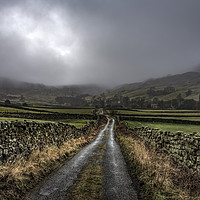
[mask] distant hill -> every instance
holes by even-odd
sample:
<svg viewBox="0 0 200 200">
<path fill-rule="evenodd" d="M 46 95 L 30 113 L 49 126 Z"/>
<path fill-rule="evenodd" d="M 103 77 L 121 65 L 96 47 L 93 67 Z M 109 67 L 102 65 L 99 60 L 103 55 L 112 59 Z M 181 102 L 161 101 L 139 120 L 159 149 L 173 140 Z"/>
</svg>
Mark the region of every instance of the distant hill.
<svg viewBox="0 0 200 200">
<path fill-rule="evenodd" d="M 164 100 L 169 100 L 174 98 L 178 95 L 181 94 L 183 98 L 189 99 L 193 99 L 198 100 L 200 92 L 200 73 L 198 72 L 188 72 L 186 73 L 166 76 L 161 78 L 147 80 L 147 81 L 136 83 L 127 84 L 119 86 L 109 91 L 106 95 L 107 98 L 112 97 L 118 94 L 118 95 L 127 96 L 132 99 L 135 98 L 139 97 L 143 97 L 149 99 L 153 98 L 152 97 L 151 95 L 148 95 L 148 90 L 153 89 L 158 92 L 156 93 L 160 95 L 156 95 L 153 97 L 157 96 L 159 99 Z M 168 94 L 161 94 L 163 93 L 158 91 L 163 91 L 166 87 L 174 87 L 175 89 L 176 90 Z M 192 92 L 187 93 L 189 89 Z"/>
<path fill-rule="evenodd" d="M 23 82 L 18 81 L 9 79 L 7 78 L 0 77 L 0 101 L 5 101 L 3 100 L 8 99 L 14 102 L 22 102 L 22 101 L 34 103 L 50 104 L 55 103 L 55 98 L 57 97 L 61 97 L 82 96 L 80 95 L 85 96 L 96 95 L 101 93 L 105 91 L 105 88 L 95 85 L 80 85 L 58 86 L 47 86 L 43 84 L 38 84 Z"/>
<path fill-rule="evenodd" d="M 200 72 L 189 72 L 181 74 L 174 75 L 170 75 L 160 78 L 147 80 L 147 81 L 135 83 L 121 85 L 110 90 L 109 91 L 105 88 L 95 85 L 82 85 L 60 86 L 47 86 L 43 84 L 36 84 L 12 80 L 5 78 L 0 78 L 0 101 L 4 101 L 7 99 L 14 103 L 21 103 L 25 102 L 27 103 L 50 104 L 56 104 L 54 103 L 77 105 L 80 103 L 82 106 L 86 105 L 99 106 L 101 107 L 107 105 L 121 105 L 123 106 L 121 102 L 125 102 L 136 99 L 140 99 L 142 98 L 149 103 L 152 104 L 158 101 L 168 101 L 179 98 L 186 100 L 192 100 L 199 101 L 200 89 Z M 121 97 L 129 97 L 129 99 L 121 99 Z M 128 104 L 133 106 L 133 102 Z"/>
</svg>

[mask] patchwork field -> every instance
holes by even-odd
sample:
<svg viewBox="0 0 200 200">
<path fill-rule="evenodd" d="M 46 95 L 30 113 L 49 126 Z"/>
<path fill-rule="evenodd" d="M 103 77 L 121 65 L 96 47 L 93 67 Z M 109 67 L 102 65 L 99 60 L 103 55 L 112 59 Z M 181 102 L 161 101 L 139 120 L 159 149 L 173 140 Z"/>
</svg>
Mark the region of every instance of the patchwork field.
<svg viewBox="0 0 200 200">
<path fill-rule="evenodd" d="M 87 115 L 92 116 L 95 109 L 91 108 L 69 108 L 61 107 L 63 108 L 58 108 L 51 106 L 41 106 L 21 107 L 17 108 L 11 107 L 6 107 L 0 106 L 0 121 L 16 121 L 14 120 L 22 121 L 26 120 L 27 121 L 46 122 L 59 122 L 76 126 L 78 128 L 80 128 L 86 125 L 92 119 L 88 119 Z M 54 112 L 56 117 L 54 119 Z M 95 119 L 92 120 L 95 121 Z"/>
<path fill-rule="evenodd" d="M 110 111 L 110 113 L 114 112 L 116 114 L 122 118 L 120 119 L 126 118 L 127 121 L 129 117 L 130 118 L 137 118 L 136 122 L 137 121 L 140 121 L 140 119 L 155 119 L 151 121 L 165 120 L 170 122 L 167 123 L 173 123 L 168 120 L 175 120 L 173 121 L 180 120 L 184 122 L 181 123 L 188 123 L 186 122 L 183 121 L 189 121 L 195 122 L 193 124 L 196 122 L 200 122 L 200 111 L 198 110 L 113 110 L 115 111 Z M 131 119 L 130 119 L 131 121 L 133 120 Z"/>
<path fill-rule="evenodd" d="M 0 106 L 0 113 L 4 112 L 11 113 L 9 112 L 14 113 L 39 113 L 42 111 L 36 111 L 24 109 L 23 107 L 19 108 L 7 107 Z M 44 112 L 46 112 L 45 110 Z"/>
<path fill-rule="evenodd" d="M 40 108 L 36 107 L 32 107 L 32 108 L 49 112 L 63 113 L 70 114 L 93 114 L 94 109 L 92 108 L 52 108 L 50 107 L 46 108 L 42 107 Z"/>
<path fill-rule="evenodd" d="M 163 116 L 172 116 L 170 117 L 179 116 L 187 116 L 185 117 L 192 116 L 199 116 L 200 118 L 200 110 L 113 110 L 119 115 L 128 115 L 145 116 L 158 116 L 156 115 Z"/>
<path fill-rule="evenodd" d="M 122 121 L 126 121 L 131 128 L 138 127 L 147 126 L 151 128 L 157 128 L 163 131 L 169 131 L 174 132 L 181 131 L 187 133 L 197 132 L 200 133 L 200 110 L 116 110 L 112 111 L 108 111 L 111 113 L 113 112 L 117 114 Z"/>
</svg>

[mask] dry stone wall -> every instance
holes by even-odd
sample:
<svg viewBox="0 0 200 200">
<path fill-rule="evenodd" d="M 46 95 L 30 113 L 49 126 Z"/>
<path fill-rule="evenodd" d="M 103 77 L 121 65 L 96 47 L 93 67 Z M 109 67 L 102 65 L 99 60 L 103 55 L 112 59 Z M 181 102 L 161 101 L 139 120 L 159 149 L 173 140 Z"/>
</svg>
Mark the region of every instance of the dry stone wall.
<svg viewBox="0 0 200 200">
<path fill-rule="evenodd" d="M 171 156 L 177 161 L 186 166 L 189 168 L 200 171 L 200 135 L 197 133 L 193 133 L 187 134 L 182 132 L 178 132 L 174 133 L 167 131 L 164 132 L 158 129 L 152 129 L 148 127 L 131 128 L 127 126 L 128 131 L 129 131 L 138 136 L 148 143 L 149 144 L 155 146 L 157 150 L 164 152 Z"/>
<path fill-rule="evenodd" d="M 32 151 L 38 149 L 42 150 L 46 146 L 50 146 L 55 145 L 59 147 L 64 142 L 69 140 L 73 138 L 78 138 L 89 133 L 91 130 L 99 125 L 100 119 L 95 122 L 92 121 L 86 125 L 82 128 L 76 128 L 75 126 L 61 123 L 50 123 L 26 122 L 28 121 L 21 122 L 17 121 L 7 122 L 0 122 L 0 164 L 7 162 L 12 162 L 16 160 L 21 159 L 28 158 Z"/>
<path fill-rule="evenodd" d="M 43 114 L 41 113 L 22 113 L 6 112 L 2 112 L 1 114 L 0 112 L 0 117 L 5 117 L 20 118 L 31 119 L 36 120 L 34 119 L 41 120 L 51 120 L 68 119 L 84 119 L 93 120 L 97 120 L 98 116 L 97 115 L 87 114 L 76 114 L 58 113 Z"/>
</svg>

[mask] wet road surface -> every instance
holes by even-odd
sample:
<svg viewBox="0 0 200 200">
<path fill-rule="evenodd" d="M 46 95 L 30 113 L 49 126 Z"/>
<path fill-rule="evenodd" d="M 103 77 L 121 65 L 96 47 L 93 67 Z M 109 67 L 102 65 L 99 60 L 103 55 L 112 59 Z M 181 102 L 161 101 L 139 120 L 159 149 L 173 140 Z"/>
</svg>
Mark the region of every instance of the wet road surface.
<svg viewBox="0 0 200 200">
<path fill-rule="evenodd" d="M 131 179 L 128 173 L 126 164 L 119 146 L 115 141 L 114 136 L 114 120 L 112 120 L 112 123 L 109 128 L 109 137 L 107 141 L 107 146 L 104 161 L 104 199 L 109 200 L 137 200 L 137 194 L 133 186 L 132 180 Z"/>
<path fill-rule="evenodd" d="M 114 125 L 114 120 L 107 119 L 109 120 L 104 128 L 98 135 L 94 142 L 89 145 L 82 150 L 69 161 L 65 164 L 53 175 L 39 188 L 34 191 L 27 199 L 36 200 L 64 200 L 66 196 L 68 188 L 72 186 L 83 168 L 89 163 L 89 160 L 92 156 L 97 147 L 101 144 L 106 131 L 109 131 L 109 135 L 106 144 L 106 150 L 104 154 L 103 162 L 104 172 L 103 183 L 104 195 L 104 199 L 127 200 L 138 200 L 137 195 L 132 183 L 131 179 L 128 173 L 125 161 L 121 152 L 120 148 L 114 139 L 114 133 L 113 129 Z"/>
</svg>

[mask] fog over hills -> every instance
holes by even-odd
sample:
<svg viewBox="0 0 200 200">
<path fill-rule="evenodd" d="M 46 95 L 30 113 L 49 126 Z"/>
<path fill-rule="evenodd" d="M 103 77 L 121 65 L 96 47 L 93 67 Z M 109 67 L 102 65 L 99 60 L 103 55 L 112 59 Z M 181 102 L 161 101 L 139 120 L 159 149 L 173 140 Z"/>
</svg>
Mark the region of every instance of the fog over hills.
<svg viewBox="0 0 200 200">
<path fill-rule="evenodd" d="M 39 91 L 46 90 L 53 91 L 68 92 L 70 93 L 71 92 L 75 94 L 86 94 L 93 95 L 98 94 L 104 91 L 105 89 L 105 88 L 93 84 L 83 85 L 72 85 L 54 86 L 49 86 L 44 84 L 40 84 L 24 82 L 19 81 L 10 79 L 8 78 L 0 77 L 0 86 L 1 92 L 3 91 L 9 93 L 13 92 L 15 93 L 29 91 L 29 92 L 32 91 L 36 90 Z"/>
<path fill-rule="evenodd" d="M 182 74 L 170 75 L 163 77 L 155 79 L 150 79 L 146 81 L 142 82 L 127 84 L 122 85 L 115 88 L 111 90 L 107 93 L 107 97 L 112 97 L 119 94 L 123 96 L 126 96 L 132 99 L 141 98 L 143 98 L 151 100 L 156 97 L 157 98 L 161 100 L 171 100 L 175 98 L 177 98 L 178 95 L 182 95 L 182 98 L 187 99 L 193 99 L 197 101 L 199 100 L 200 90 L 200 73 L 198 72 L 187 72 Z M 175 90 L 165 94 L 162 94 L 161 90 L 162 91 L 167 88 L 171 88 L 171 86 Z M 154 91 L 155 95 L 149 95 L 149 94 L 151 90 Z M 189 91 L 189 95 L 186 95 L 188 91 Z"/>
<path fill-rule="evenodd" d="M 151 79 L 141 82 L 120 85 L 111 89 L 96 85 L 77 85 L 55 86 L 47 86 L 43 84 L 37 84 L 17 81 L 6 78 L 0 78 L 0 94 L 1 100 L 5 100 L 7 98 L 11 100 L 19 98 L 22 94 L 28 102 L 54 103 L 56 97 L 73 97 L 82 96 L 87 97 L 96 95 L 98 96 L 104 94 L 106 98 L 109 98 L 118 95 L 126 96 L 132 99 L 140 97 L 149 99 L 150 98 L 147 91 L 151 88 L 155 90 L 162 90 L 167 87 L 174 87 L 175 91 L 167 95 L 158 95 L 159 98 L 166 100 L 174 98 L 180 93 L 185 94 L 189 89 L 193 92 L 188 96 L 184 98 L 190 98 L 198 100 L 200 92 L 200 72 L 188 72 L 182 74 L 170 75 L 163 77 L 155 79 Z"/>
<path fill-rule="evenodd" d="M 185 72 L 187 73 L 172 75 L 170 75 L 163 77 L 155 79 L 150 79 L 143 82 L 132 83 L 128 84 L 121 85 L 116 88 L 118 90 L 132 90 L 141 87 L 153 87 L 172 86 L 194 86 L 200 84 L 200 72 Z"/>
<path fill-rule="evenodd" d="M 69 97 L 73 96 L 74 97 L 84 95 L 84 96 L 95 95 L 102 93 L 102 92 L 106 91 L 106 88 L 96 85 L 92 84 L 84 85 L 77 85 L 55 86 L 48 86 L 43 84 L 39 84 L 24 82 L 14 80 L 0 77 L 0 100 L 4 101 L 8 99 L 14 102 L 21 102 L 21 96 L 23 96 L 24 101 L 32 103 L 40 103 L 44 104 L 55 103 L 55 98 L 58 97 Z"/>
</svg>

